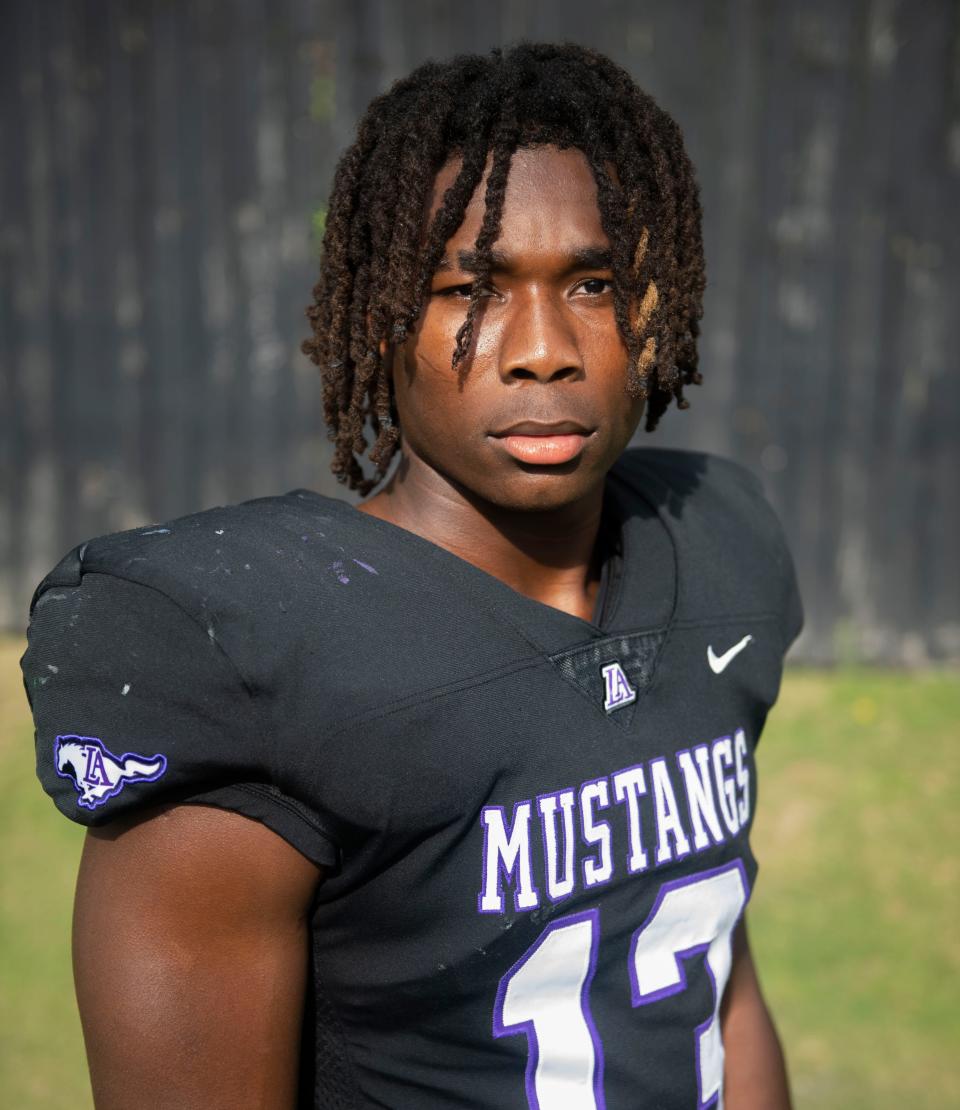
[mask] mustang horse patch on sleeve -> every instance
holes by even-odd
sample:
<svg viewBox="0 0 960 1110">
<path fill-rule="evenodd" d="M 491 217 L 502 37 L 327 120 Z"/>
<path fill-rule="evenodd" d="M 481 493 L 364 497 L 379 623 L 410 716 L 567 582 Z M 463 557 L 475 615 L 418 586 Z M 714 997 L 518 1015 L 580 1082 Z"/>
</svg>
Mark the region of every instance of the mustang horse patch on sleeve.
<svg viewBox="0 0 960 1110">
<path fill-rule="evenodd" d="M 119 757 L 109 751 L 98 738 L 73 735 L 56 736 L 54 748 L 55 766 L 58 775 L 72 780 L 79 795 L 78 804 L 92 810 L 117 794 L 129 782 L 155 781 L 163 775 L 167 767 L 166 758 L 162 755 L 145 756 L 128 752 Z"/>
</svg>

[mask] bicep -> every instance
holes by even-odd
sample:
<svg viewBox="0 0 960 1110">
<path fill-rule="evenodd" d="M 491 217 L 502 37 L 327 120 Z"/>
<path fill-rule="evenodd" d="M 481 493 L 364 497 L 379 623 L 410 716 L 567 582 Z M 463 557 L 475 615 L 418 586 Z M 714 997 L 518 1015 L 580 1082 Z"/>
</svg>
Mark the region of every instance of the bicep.
<svg viewBox="0 0 960 1110">
<path fill-rule="evenodd" d="M 230 812 L 190 805 L 156 811 L 145 819 L 119 823 L 88 833 L 80 868 L 75 906 L 73 952 L 76 987 L 97 1110 L 136 1105 L 147 1110 L 193 1107 L 289 1107 L 295 1104 L 300 1028 L 307 971 L 307 913 L 321 872 L 287 843 L 260 824 Z"/>
</svg>

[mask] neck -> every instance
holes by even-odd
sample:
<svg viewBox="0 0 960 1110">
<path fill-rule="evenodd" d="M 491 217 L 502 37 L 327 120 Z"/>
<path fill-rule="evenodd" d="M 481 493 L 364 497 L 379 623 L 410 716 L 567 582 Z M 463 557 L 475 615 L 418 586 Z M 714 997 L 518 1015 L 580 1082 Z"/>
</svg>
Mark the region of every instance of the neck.
<svg viewBox="0 0 960 1110">
<path fill-rule="evenodd" d="M 521 594 L 584 619 L 592 619 L 600 578 L 596 547 L 603 502 L 602 484 L 574 503 L 546 510 L 513 510 L 482 501 L 426 465 L 405 455 L 389 485 L 357 508 L 425 538 L 497 578 Z"/>
</svg>

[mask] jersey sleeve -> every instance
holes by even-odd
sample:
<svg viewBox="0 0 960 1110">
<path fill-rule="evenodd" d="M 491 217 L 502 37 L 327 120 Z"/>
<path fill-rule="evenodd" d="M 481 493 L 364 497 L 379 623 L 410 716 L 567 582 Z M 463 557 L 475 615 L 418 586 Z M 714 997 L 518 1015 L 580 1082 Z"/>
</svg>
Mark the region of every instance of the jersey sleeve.
<svg viewBox="0 0 960 1110">
<path fill-rule="evenodd" d="M 782 626 L 785 651 L 791 646 L 801 633 L 804 623 L 804 611 L 794 561 L 781 530 L 780 535 L 782 551 L 781 558 L 784 568 L 783 618 Z M 778 532 L 780 529 L 779 521 L 777 521 Z"/>
<path fill-rule="evenodd" d="M 758 476 L 736 462 L 705 453 L 645 447 L 625 454 L 623 462 L 639 472 L 640 488 L 661 503 L 669 517 L 676 522 L 686 553 L 686 579 L 683 585 L 683 617 L 687 619 L 753 614 L 767 616 L 776 623 L 781 654 L 785 654 L 803 627 L 803 611 L 795 568 L 780 520 L 767 499 Z"/>
<path fill-rule="evenodd" d="M 766 496 L 761 481 L 746 469 L 742 469 L 743 479 L 753 491 L 760 554 L 768 559 L 771 570 L 771 592 L 775 598 L 784 655 L 798 637 L 803 627 L 804 619 L 803 606 L 795 566 L 781 521 Z"/>
<path fill-rule="evenodd" d="M 164 593 L 152 587 L 106 573 L 83 573 L 65 581 L 54 572 L 40 585 L 32 607 L 27 650 L 21 663 L 35 724 L 37 772 L 43 786 L 63 814 L 84 825 L 99 825 L 157 804 L 203 804 L 234 811 L 265 824 L 317 865 L 337 866 L 338 847 L 320 817 L 306 804 L 283 793 L 275 784 L 273 741 L 258 693 L 250 689 L 214 635 Z"/>
<path fill-rule="evenodd" d="M 803 607 L 794 563 L 781 520 L 769 501 L 759 478 L 744 466 L 727 459 L 704 455 L 706 472 L 715 490 L 715 517 L 711 531 L 716 536 L 723 537 L 722 546 L 736 554 L 736 568 L 730 576 L 739 595 L 753 597 L 756 608 L 775 614 L 784 655 L 803 628 Z"/>
</svg>

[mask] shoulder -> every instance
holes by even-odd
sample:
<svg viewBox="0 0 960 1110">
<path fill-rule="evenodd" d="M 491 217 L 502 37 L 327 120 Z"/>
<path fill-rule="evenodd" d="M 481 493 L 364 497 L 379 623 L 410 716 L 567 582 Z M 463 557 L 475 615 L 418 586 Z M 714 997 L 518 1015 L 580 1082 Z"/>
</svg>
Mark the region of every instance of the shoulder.
<svg viewBox="0 0 960 1110">
<path fill-rule="evenodd" d="M 95 613 L 97 626 L 109 633 L 112 616 L 132 632 L 167 629 L 169 636 L 203 638 L 223 652 L 251 688 L 269 684 L 269 674 L 282 667 L 285 651 L 296 647 L 285 633 L 283 619 L 308 597 L 317 627 L 335 627 L 335 598 L 347 532 L 356 527 L 353 517 L 363 518 L 347 504 L 303 490 L 215 508 L 156 524 L 93 538 L 68 552 L 38 585 L 31 607 L 31 626 L 54 625 L 49 615 L 56 608 L 58 622 L 81 620 L 86 627 Z M 46 606 L 52 598 L 61 602 L 54 607 Z"/>
<path fill-rule="evenodd" d="M 309 535 L 306 515 L 284 497 L 210 510 L 161 524 L 97 538 L 69 552 L 41 583 L 35 595 L 22 670 L 34 717 L 38 776 L 64 815 L 85 824 L 98 824 L 143 807 L 189 800 L 233 810 L 267 825 L 317 864 L 331 864 L 337 856 L 296 772 L 304 753 L 296 727 L 280 731 L 273 717 L 281 675 L 298 643 L 282 623 L 277 596 L 292 597 L 298 569 L 275 571 L 277 560 L 293 548 L 293 536 Z"/>
<path fill-rule="evenodd" d="M 455 636 L 463 651 L 451 651 L 450 608 L 455 603 L 473 615 L 475 610 L 448 569 L 453 557 L 343 502 L 303 490 L 289 494 L 209 510 L 162 523 L 97 538 L 75 548 L 42 580 L 35 599 L 31 625 L 50 636 L 65 634 L 75 616 L 89 630 L 93 613 L 105 647 L 120 623 L 133 643 L 149 628 L 151 649 L 159 650 L 161 631 L 167 644 L 189 638 L 199 652 L 201 642 L 224 657 L 248 689 L 276 707 L 286 698 L 295 714 L 305 684 L 325 694 L 327 726 L 393 694 L 394 686 L 414 687 L 435 671 L 458 678 L 478 653 L 485 662 L 497 644 L 493 620 L 459 621 Z"/>
<path fill-rule="evenodd" d="M 614 473 L 649 498 L 660 496 L 676 516 L 686 509 L 702 510 L 709 504 L 725 505 L 729 511 L 735 512 L 742 508 L 755 508 L 759 502 L 766 504 L 760 482 L 749 470 L 734 461 L 704 452 L 659 448 L 633 448 L 623 452 L 614 469 Z"/>
<path fill-rule="evenodd" d="M 162 605 L 162 597 L 214 636 L 219 627 L 232 627 L 239 638 L 254 631 L 266 614 L 283 609 L 301 585 L 304 567 L 336 567 L 345 529 L 356 515 L 347 504 L 304 490 L 213 508 L 163 522 L 93 538 L 69 551 L 36 587 L 31 612 L 51 588 L 80 588 L 85 581 L 99 580 L 102 592 L 136 593 L 144 606 L 152 596 L 155 605 Z"/>
<path fill-rule="evenodd" d="M 689 620 L 714 619 L 752 612 L 779 620 L 785 647 L 799 634 L 802 617 L 794 567 L 781 523 L 766 497 L 758 477 L 736 462 L 706 453 L 656 448 L 637 448 L 624 453 L 612 473 L 635 495 L 655 504 L 676 543 L 682 589 L 678 617 Z"/>
<path fill-rule="evenodd" d="M 39 582 L 33 603 L 50 587 L 79 586 L 85 574 L 108 575 L 157 590 L 189 611 L 220 599 L 222 595 L 260 593 L 266 581 L 276 577 L 277 568 L 289 552 L 295 559 L 298 547 L 313 540 L 323 542 L 324 534 L 317 524 L 324 519 L 324 509 L 335 509 L 339 503 L 304 491 L 217 507 L 156 524 L 96 537 L 75 547 Z"/>
<path fill-rule="evenodd" d="M 614 472 L 635 494 L 653 503 L 671 522 L 675 532 L 690 550 L 691 556 L 714 557 L 714 547 L 737 547 L 741 556 L 755 551 L 761 558 L 773 555 L 779 558 L 786 550 L 780 522 L 766 498 L 760 481 L 746 468 L 730 460 L 701 452 L 643 448 L 625 451 Z"/>
<path fill-rule="evenodd" d="M 261 622 L 260 615 L 276 590 L 281 589 L 275 567 L 293 532 L 306 533 L 305 515 L 295 494 L 209 509 L 165 522 L 92 538 L 69 551 L 38 584 L 31 605 L 27 663 L 42 663 L 51 652 L 70 653 L 78 676 L 83 668 L 107 671 L 133 659 L 150 659 L 150 675 L 161 676 L 168 689 L 184 689 L 201 670 L 209 685 L 216 669 L 235 679 L 247 677 L 227 642 L 243 643 L 243 635 Z"/>
</svg>

